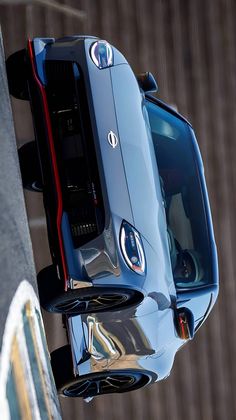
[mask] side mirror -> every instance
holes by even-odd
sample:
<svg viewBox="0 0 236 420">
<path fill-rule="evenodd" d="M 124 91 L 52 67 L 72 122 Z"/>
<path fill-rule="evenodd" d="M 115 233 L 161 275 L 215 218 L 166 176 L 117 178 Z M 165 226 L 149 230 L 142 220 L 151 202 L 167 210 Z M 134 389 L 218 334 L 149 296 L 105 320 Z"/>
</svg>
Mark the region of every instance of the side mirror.
<svg viewBox="0 0 236 420">
<path fill-rule="evenodd" d="M 141 73 L 136 76 L 139 86 L 145 93 L 158 91 L 158 88 L 157 83 L 154 77 L 151 72 L 144 72 L 146 73 Z"/>
<path fill-rule="evenodd" d="M 193 338 L 194 334 L 194 317 L 192 312 L 187 308 L 183 307 L 184 308 L 179 308 L 175 310 L 175 319 L 176 329 L 179 337 L 184 340 L 189 340 Z"/>
</svg>

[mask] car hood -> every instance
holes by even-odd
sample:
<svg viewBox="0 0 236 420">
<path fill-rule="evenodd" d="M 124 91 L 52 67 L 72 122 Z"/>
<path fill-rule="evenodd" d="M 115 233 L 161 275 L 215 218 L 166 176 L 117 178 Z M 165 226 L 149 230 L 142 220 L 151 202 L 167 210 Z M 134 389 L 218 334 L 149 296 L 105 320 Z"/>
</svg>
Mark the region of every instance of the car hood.
<svg viewBox="0 0 236 420">
<path fill-rule="evenodd" d="M 144 286 L 149 288 L 148 281 L 153 279 L 157 285 L 156 279 L 165 279 L 170 294 L 176 294 L 174 285 L 167 234 L 167 226 L 164 200 L 160 183 L 160 179 L 158 170 L 147 112 L 142 95 L 139 89 L 136 78 L 128 65 L 121 65 L 111 69 L 111 75 L 119 136 L 126 179 L 130 199 L 130 203 L 134 226 L 141 234 L 145 248 L 147 264 L 147 281 Z M 160 283 L 157 291 L 162 287 Z M 153 286 L 153 291 L 157 287 Z M 148 243 L 152 249 L 151 252 Z"/>
<path fill-rule="evenodd" d="M 135 307 L 125 310 L 107 313 L 95 314 L 91 314 L 69 318 L 69 326 L 73 358 L 77 371 L 80 375 L 102 370 L 106 369 L 141 368 L 154 372 L 158 381 L 169 375 L 174 360 L 175 354 L 179 347 L 183 345 L 183 341 L 178 338 L 174 325 L 174 314 L 163 296 L 157 294 L 155 297 L 146 297 L 142 303 Z M 83 345 L 81 346 L 82 337 L 80 324 L 82 325 L 83 333 Z M 87 354 L 86 360 L 83 364 L 83 358 L 85 353 Z"/>
<path fill-rule="evenodd" d="M 155 247 L 157 230 L 166 236 L 166 220 L 163 196 L 162 195 L 159 176 L 151 134 L 147 112 L 135 76 L 128 65 L 124 65 L 116 67 L 111 70 L 114 99 L 119 133 L 119 137 L 127 183 L 129 192 L 133 218 L 135 226 L 153 247 Z M 124 95 L 123 92 L 129 92 L 129 94 Z"/>
</svg>

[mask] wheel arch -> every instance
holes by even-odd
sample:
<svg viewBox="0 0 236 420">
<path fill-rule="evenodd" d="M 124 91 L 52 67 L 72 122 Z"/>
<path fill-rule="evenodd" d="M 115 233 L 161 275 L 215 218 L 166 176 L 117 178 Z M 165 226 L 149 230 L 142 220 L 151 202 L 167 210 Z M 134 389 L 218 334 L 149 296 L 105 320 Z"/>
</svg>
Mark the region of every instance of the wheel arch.
<svg viewBox="0 0 236 420">
<path fill-rule="evenodd" d="M 115 369 L 108 369 L 100 366 L 100 370 L 96 370 L 92 363 L 88 363 L 88 359 L 81 363 L 81 375 L 75 374 L 70 346 L 68 345 L 55 350 L 51 355 L 51 360 L 56 386 L 59 394 L 70 397 L 80 397 L 85 398 L 92 397 L 103 394 L 129 392 L 148 385 L 156 381 L 156 374 L 140 367 L 127 367 L 127 363 Z M 83 363 L 88 368 L 86 369 L 82 368 Z M 76 395 L 76 386 L 78 390 L 79 395 Z"/>
</svg>

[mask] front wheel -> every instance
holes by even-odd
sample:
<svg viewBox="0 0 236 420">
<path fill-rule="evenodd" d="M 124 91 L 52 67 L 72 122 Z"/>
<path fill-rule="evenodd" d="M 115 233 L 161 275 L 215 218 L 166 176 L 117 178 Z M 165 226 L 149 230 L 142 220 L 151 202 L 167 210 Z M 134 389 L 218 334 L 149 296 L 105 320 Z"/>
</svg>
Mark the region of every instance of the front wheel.
<svg viewBox="0 0 236 420">
<path fill-rule="evenodd" d="M 18 154 L 19 160 L 22 179 L 23 187 L 28 190 L 36 192 L 42 192 L 43 188 L 42 187 L 42 180 L 39 160 L 38 155 L 36 141 L 32 141 L 27 143 L 26 143 L 18 149 Z"/>
<path fill-rule="evenodd" d="M 75 377 L 73 373 L 73 367 L 70 346 L 64 346 L 51 353 L 51 363 L 57 389 L 59 394 L 69 397 L 73 397 L 92 398 L 99 395 L 114 393 L 121 393 L 135 390 L 144 386 L 145 386 L 153 380 L 151 372 L 146 372 L 136 369 L 131 369 L 109 370 Z"/>
<path fill-rule="evenodd" d="M 29 95 L 27 77 L 26 72 L 27 74 L 26 52 L 25 48 L 22 50 L 18 51 L 8 57 L 6 61 L 6 67 L 10 94 L 14 96 L 15 98 L 25 100 L 29 100 Z"/>
<path fill-rule="evenodd" d="M 116 288 L 111 286 L 103 287 L 96 287 L 96 286 L 79 289 L 70 289 L 65 292 L 62 287 L 61 282 L 58 278 L 54 267 L 50 266 L 42 270 L 38 275 L 38 286 L 41 305 L 45 309 L 50 312 L 72 315 L 87 313 L 92 313 L 118 310 L 137 304 L 143 300 L 143 294 L 135 290 L 123 288 Z"/>
</svg>

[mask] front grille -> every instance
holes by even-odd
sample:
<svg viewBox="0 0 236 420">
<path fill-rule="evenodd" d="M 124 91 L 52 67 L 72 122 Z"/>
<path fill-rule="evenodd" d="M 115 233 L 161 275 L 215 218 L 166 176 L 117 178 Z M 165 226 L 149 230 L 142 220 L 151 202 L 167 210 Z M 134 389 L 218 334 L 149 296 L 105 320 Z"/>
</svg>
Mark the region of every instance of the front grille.
<svg viewBox="0 0 236 420">
<path fill-rule="evenodd" d="M 47 89 L 47 94 L 52 123 L 54 140 L 61 183 L 62 187 L 63 203 L 64 209 L 67 213 L 70 224 L 73 243 L 75 248 L 79 247 L 98 236 L 104 230 L 104 209 L 96 157 L 85 89 L 82 76 L 76 64 L 71 62 L 55 61 L 46 61 Z"/>
</svg>

